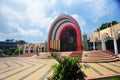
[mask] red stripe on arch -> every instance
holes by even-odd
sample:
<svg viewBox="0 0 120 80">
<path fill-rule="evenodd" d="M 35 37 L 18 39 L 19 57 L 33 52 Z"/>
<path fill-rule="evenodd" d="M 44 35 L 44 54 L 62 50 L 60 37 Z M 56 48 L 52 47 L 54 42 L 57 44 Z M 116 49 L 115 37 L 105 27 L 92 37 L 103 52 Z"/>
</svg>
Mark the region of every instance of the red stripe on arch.
<svg viewBox="0 0 120 80">
<path fill-rule="evenodd" d="M 64 29 L 65 30 L 67 28 L 71 28 L 75 30 L 77 35 L 77 51 L 81 51 L 82 49 L 82 44 L 80 43 L 82 43 L 80 38 L 81 38 L 80 34 L 81 36 L 80 30 L 77 26 L 69 24 L 68 24 L 64 26 L 63 27 L 58 33 L 58 40 L 60 40 L 60 37 L 63 35 L 61 35 Z"/>
</svg>

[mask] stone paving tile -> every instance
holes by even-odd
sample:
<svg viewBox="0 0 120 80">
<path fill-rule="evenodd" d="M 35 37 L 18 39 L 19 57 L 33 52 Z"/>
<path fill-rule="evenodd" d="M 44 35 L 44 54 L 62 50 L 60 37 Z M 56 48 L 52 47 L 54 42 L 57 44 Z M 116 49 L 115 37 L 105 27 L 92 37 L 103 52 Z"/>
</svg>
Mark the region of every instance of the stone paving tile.
<svg viewBox="0 0 120 80">
<path fill-rule="evenodd" d="M 1 70 L 5 68 L 9 67 L 9 65 L 6 65 L 4 62 L 0 62 L 1 66 L 0 65 L 0 70 Z"/>
<path fill-rule="evenodd" d="M 57 61 L 53 59 L 37 59 L 22 57 L 9 57 L 7 58 L 0 58 L 0 80 L 47 80 L 47 77 L 52 75 L 53 71 L 51 70 L 51 66 L 56 63 L 57 63 Z M 89 68 L 86 69 L 82 68 L 82 71 L 86 74 L 87 78 L 102 77 L 102 76 L 115 75 L 120 75 L 120 61 L 115 61 L 117 62 L 103 63 L 81 63 L 87 65 Z"/>
</svg>

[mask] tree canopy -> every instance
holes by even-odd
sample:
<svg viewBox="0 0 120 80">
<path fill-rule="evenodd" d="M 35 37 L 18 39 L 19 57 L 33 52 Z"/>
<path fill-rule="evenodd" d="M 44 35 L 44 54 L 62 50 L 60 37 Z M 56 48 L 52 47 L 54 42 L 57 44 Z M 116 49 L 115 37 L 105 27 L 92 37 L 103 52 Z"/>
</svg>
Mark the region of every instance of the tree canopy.
<svg viewBox="0 0 120 80">
<path fill-rule="evenodd" d="M 19 40 L 15 42 L 17 42 L 17 44 L 22 44 L 20 45 L 27 43 L 23 40 Z"/>
<path fill-rule="evenodd" d="M 113 25 L 119 24 L 118 23 L 117 21 L 111 21 L 113 22 L 108 22 L 101 24 L 101 25 L 98 29 L 97 27 L 97 31 L 99 31 L 112 26 Z"/>
</svg>

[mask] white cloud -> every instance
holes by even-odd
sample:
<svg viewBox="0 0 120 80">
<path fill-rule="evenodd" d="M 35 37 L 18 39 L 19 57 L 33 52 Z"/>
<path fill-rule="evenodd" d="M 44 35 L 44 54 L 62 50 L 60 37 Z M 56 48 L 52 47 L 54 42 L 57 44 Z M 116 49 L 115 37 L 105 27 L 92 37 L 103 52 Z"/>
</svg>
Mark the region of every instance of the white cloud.
<svg viewBox="0 0 120 80">
<path fill-rule="evenodd" d="M 17 31 L 12 34 L 11 35 L 15 36 L 13 35 L 17 36 L 21 36 L 19 35 L 26 36 L 30 36 L 43 37 L 43 33 L 38 29 L 29 29 L 29 28 L 25 30 L 26 29 L 24 29 L 20 26 L 17 24 L 13 22 L 10 22 L 8 23 L 9 27 L 12 27 L 10 28 L 14 30 L 12 31 Z"/>
<path fill-rule="evenodd" d="M 54 6 L 52 5 L 54 5 L 56 1 L 54 0 L 51 1 L 47 0 L 39 1 L 41 0 L 37 0 L 33 1 L 28 1 L 26 8 L 26 10 L 27 18 L 28 18 L 31 25 L 36 25 L 40 27 L 44 27 L 42 28 L 50 26 L 51 22 L 51 20 L 54 18 L 47 16 L 49 14 L 45 13 L 48 11 L 46 10 L 52 9 L 50 8 Z M 49 5 L 48 3 L 49 1 Z"/>
<path fill-rule="evenodd" d="M 25 0 L 20 2 L 21 1 L 17 0 L 19 1 L 13 0 L 15 4 L 19 2 L 19 4 L 21 4 L 21 6 L 25 9 L 24 12 L 18 11 L 11 6 L 13 5 L 8 6 L 6 5 L 2 5 L 1 7 L 1 11 L 3 15 L 6 15 L 4 16 L 8 19 L 7 20 L 11 21 L 11 20 L 16 22 L 17 20 L 19 24 L 20 22 L 23 23 L 28 24 L 32 26 L 38 26 L 43 28 L 49 26 L 51 21 L 53 18 L 54 17 L 48 17 L 47 14 L 48 16 L 47 10 L 48 10 L 55 4 L 56 0 L 48 1 L 50 0 L 41 0 L 43 1 L 39 0 Z M 7 3 L 2 3 L 5 4 Z M 48 3 L 49 1 L 49 5 Z M 14 7 L 16 7 L 15 5 Z"/>
<path fill-rule="evenodd" d="M 71 7 L 75 5 L 83 5 L 84 3 L 83 9 L 86 10 L 87 13 L 90 13 L 88 14 L 90 18 L 91 16 L 93 18 L 92 21 L 94 22 L 98 22 L 99 19 L 105 16 L 110 13 L 112 12 L 110 10 L 108 11 L 109 8 L 105 5 L 107 5 L 105 0 L 96 0 L 98 1 L 94 0 L 75 0 L 77 1 L 73 0 L 62 0 L 65 6 L 66 4 L 67 7 Z"/>
<path fill-rule="evenodd" d="M 10 38 L 10 37 L 15 36 L 24 36 L 22 37 L 29 36 L 40 37 L 44 37 L 44 33 L 47 33 L 47 31 L 49 28 L 54 18 L 54 16 L 50 16 L 49 18 L 47 11 L 53 7 L 56 1 L 57 0 L 50 0 L 52 1 L 46 0 L 26 0 L 22 1 L 18 0 L 10 0 L 12 1 L 8 1 L 10 3 L 8 4 L 7 1 L 3 1 L 2 2 L 0 6 L 0 14 L 1 14 L 0 16 L 3 16 L 4 20 L 2 24 L 4 25 L 5 30 L 7 30 L 7 33 L 1 33 L 0 35 L 5 37 L 6 36 L 6 38 Z M 21 10 L 20 11 L 19 6 L 21 6 L 23 10 Z M 13 3 L 17 5 L 12 5 Z M 44 30 L 44 31 L 39 30 L 41 29 Z M 9 37 L 7 36 L 10 33 Z"/>
<path fill-rule="evenodd" d="M 94 2 L 88 5 L 89 8 L 91 13 L 90 15 L 93 17 L 93 21 L 96 22 L 98 22 L 98 20 L 108 14 L 107 10 L 109 9 L 106 7 L 106 1 L 104 0 L 100 0 L 95 2 Z"/>
<path fill-rule="evenodd" d="M 17 23 L 19 22 L 20 23 L 19 21 L 23 21 L 24 20 L 24 16 L 11 8 L 8 6 L 2 6 L 1 10 L 1 14 L 5 17 L 3 18 L 6 18 L 6 21 L 13 21 Z"/>
<path fill-rule="evenodd" d="M 91 3 L 97 0 L 62 0 L 65 5 L 69 7 L 70 6 L 74 5 L 75 4 L 82 4 L 87 3 Z"/>
<path fill-rule="evenodd" d="M 14 38 L 19 40 L 20 39 L 27 40 L 25 41 L 30 42 L 30 37 L 32 39 L 34 37 L 36 38 L 34 40 L 38 38 L 44 38 L 45 40 L 44 34 L 38 29 L 28 29 L 30 28 L 26 29 L 26 30 L 21 27 L 17 24 L 16 24 L 13 22 L 9 22 L 8 24 L 10 29 L 9 32 L 5 33 L 0 32 L 0 40 L 2 40 Z M 40 41 L 35 41 L 38 42 Z"/>
<path fill-rule="evenodd" d="M 86 24 L 86 22 L 83 18 L 82 16 L 75 14 L 70 15 L 75 18 L 79 25 L 82 31 L 85 26 Z"/>
</svg>

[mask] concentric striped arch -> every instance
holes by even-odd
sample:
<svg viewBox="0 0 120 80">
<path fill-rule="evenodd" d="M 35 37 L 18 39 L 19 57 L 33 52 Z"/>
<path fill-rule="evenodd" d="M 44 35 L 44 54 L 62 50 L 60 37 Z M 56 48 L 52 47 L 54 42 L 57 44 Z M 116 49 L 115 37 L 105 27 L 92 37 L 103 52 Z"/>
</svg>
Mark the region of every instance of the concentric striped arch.
<svg viewBox="0 0 120 80">
<path fill-rule="evenodd" d="M 57 18 L 55 20 L 52 24 L 49 31 L 48 36 L 48 51 L 50 51 L 50 40 L 60 40 L 60 37 L 63 30 L 67 28 L 71 28 L 75 30 L 77 35 L 77 49 L 78 51 L 82 50 L 81 36 L 81 31 L 79 26 L 76 20 L 70 16 L 68 15 L 62 14 L 64 15 L 61 15 Z"/>
</svg>

